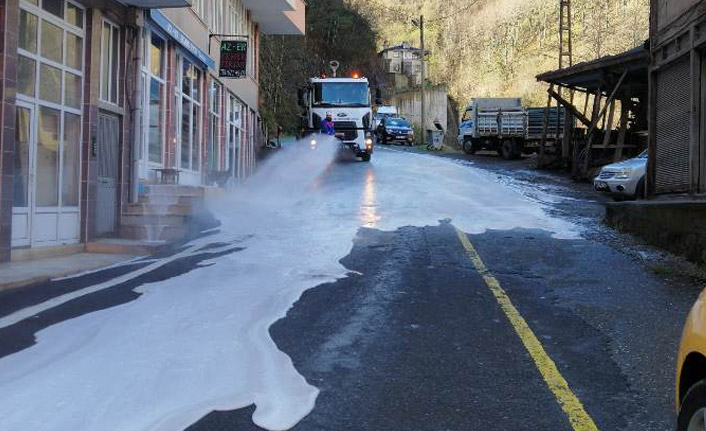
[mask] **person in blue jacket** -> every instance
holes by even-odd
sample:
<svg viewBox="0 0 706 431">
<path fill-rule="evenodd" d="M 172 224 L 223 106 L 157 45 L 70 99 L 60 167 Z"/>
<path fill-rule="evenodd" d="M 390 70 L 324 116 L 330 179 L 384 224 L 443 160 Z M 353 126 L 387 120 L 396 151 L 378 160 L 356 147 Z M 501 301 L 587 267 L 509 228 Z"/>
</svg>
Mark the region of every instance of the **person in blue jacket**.
<svg viewBox="0 0 706 431">
<path fill-rule="evenodd" d="M 332 114 L 329 112 L 326 113 L 326 117 L 321 123 L 321 133 L 332 136 L 336 135 L 335 134 L 335 132 L 334 123 L 332 119 Z"/>
</svg>

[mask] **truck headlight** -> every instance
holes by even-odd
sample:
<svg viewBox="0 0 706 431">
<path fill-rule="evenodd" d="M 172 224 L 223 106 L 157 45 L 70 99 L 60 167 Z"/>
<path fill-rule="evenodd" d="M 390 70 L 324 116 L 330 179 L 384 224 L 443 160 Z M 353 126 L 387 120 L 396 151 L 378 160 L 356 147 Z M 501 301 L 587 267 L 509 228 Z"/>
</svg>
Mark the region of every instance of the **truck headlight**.
<svg viewBox="0 0 706 431">
<path fill-rule="evenodd" d="M 365 145 L 367 150 L 371 150 L 373 146 L 373 139 L 371 138 L 366 138 L 365 141 Z"/>
<path fill-rule="evenodd" d="M 618 179 L 627 179 L 631 176 L 632 172 L 632 168 L 621 168 L 617 173 L 615 178 Z"/>
</svg>

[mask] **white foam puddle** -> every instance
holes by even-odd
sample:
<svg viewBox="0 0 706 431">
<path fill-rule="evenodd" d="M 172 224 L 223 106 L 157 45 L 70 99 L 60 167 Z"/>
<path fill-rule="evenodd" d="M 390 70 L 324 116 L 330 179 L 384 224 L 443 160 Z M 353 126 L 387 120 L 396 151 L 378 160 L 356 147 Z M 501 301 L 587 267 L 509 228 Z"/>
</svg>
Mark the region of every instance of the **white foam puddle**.
<svg viewBox="0 0 706 431">
<path fill-rule="evenodd" d="M 294 426 L 313 409 L 319 391 L 299 374 L 286 354 L 280 351 L 269 335 L 269 326 L 284 316 L 305 290 L 346 276 L 348 272 L 338 261 L 349 253 L 361 226 L 392 231 L 402 226 L 436 225 L 446 218 L 468 233 L 481 233 L 488 229 L 530 228 L 552 232 L 556 238 L 577 238 L 575 226 L 547 215 L 540 204 L 495 181 L 492 173 L 434 158 L 379 150 L 371 163 L 354 162 L 331 165 L 334 148 L 323 144 L 313 153 L 306 144 L 277 153 L 243 188 L 214 202 L 213 210 L 223 223 L 221 232 L 200 240 L 204 243 L 237 240 L 243 251 L 209 259 L 206 266 L 167 280 L 139 287 L 142 296 L 132 302 L 72 319 L 39 332 L 35 346 L 0 360 L 0 430 L 181 430 L 214 410 L 230 410 L 255 404 L 254 423 L 269 430 L 285 430 Z"/>
</svg>

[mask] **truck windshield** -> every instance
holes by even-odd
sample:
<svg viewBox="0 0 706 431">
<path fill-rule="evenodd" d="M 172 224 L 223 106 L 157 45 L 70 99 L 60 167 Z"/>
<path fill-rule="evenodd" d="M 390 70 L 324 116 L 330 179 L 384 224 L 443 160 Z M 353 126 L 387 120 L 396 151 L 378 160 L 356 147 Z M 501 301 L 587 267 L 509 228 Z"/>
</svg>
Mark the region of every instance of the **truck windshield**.
<svg viewBox="0 0 706 431">
<path fill-rule="evenodd" d="M 344 83 L 339 82 L 337 83 L 314 83 L 314 106 L 334 106 L 357 107 L 365 107 L 369 106 L 368 84 L 364 83 Z"/>
</svg>

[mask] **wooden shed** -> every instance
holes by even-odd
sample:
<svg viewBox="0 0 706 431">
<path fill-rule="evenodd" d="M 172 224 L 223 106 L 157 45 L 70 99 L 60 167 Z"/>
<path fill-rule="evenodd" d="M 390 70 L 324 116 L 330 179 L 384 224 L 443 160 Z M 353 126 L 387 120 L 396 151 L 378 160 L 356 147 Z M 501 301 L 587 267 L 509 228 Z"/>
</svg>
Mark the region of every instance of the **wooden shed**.
<svg viewBox="0 0 706 431">
<path fill-rule="evenodd" d="M 647 133 L 647 116 L 649 52 L 643 45 L 623 53 L 604 57 L 538 75 L 536 79 L 550 84 L 549 96 L 566 109 L 567 121 L 578 120 L 579 127 L 565 134 L 561 143 L 546 139 L 540 144 L 540 166 L 562 165 L 572 167 L 573 176 L 577 179 L 590 179 L 601 165 L 621 160 L 624 156 L 632 156 L 646 147 L 645 137 Z"/>
</svg>

